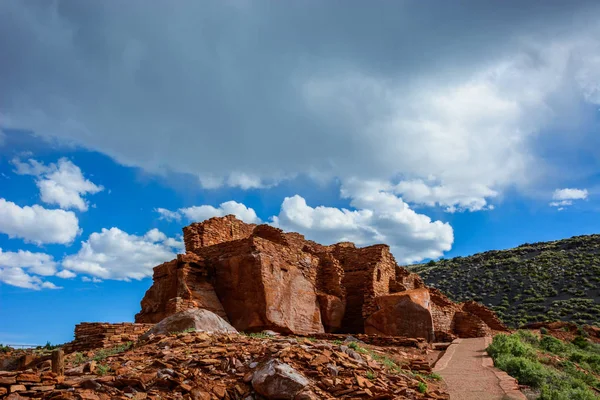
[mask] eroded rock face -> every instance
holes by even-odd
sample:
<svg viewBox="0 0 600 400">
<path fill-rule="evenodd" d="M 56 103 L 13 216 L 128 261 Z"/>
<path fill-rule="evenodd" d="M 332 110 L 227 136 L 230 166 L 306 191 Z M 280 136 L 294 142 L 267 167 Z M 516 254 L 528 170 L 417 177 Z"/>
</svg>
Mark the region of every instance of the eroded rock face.
<svg viewBox="0 0 600 400">
<path fill-rule="evenodd" d="M 365 333 L 396 336 L 420 337 L 432 342 L 434 338 L 434 324 L 431 312 L 431 300 L 427 289 L 421 288 L 379 297 L 377 298 L 377 302 L 380 309 L 365 321 Z"/>
<path fill-rule="evenodd" d="M 144 297 L 141 303 L 142 311 L 135 316 L 136 323 L 156 323 L 173 314 L 191 308 L 199 308 L 206 309 L 227 320 L 228 318 L 209 278 L 203 259 L 192 253 L 178 255 L 176 259 L 154 267 L 153 284 Z"/>
<path fill-rule="evenodd" d="M 246 224 L 231 215 L 196 223 L 184 228 L 186 253 L 154 269 L 154 283 L 142 301 L 142 310 L 136 317 L 136 322 L 157 323 L 169 315 L 191 308 L 202 308 L 217 314 L 239 330 L 248 331 L 270 330 L 281 333 L 312 334 L 327 332 L 362 333 L 366 331 L 394 335 L 417 336 L 433 340 L 434 336 L 451 338 L 459 332 L 473 332 L 473 321 L 481 321 L 486 327 L 498 330 L 501 326 L 492 312 L 479 305 L 465 305 L 453 303 L 437 290 L 426 288 L 420 277 L 398 266 L 387 245 L 380 245 L 358 248 L 353 243 L 340 243 L 329 246 L 323 246 L 308 240 L 298 233 L 286 233 L 271 226 Z M 465 329 L 460 328 L 461 321 L 466 321 Z"/>
</svg>

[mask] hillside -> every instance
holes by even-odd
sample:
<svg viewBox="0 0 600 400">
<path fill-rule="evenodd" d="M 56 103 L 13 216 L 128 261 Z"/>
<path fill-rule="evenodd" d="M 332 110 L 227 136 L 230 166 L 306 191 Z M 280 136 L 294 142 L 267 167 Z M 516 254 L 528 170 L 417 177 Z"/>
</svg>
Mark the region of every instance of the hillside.
<svg viewBox="0 0 600 400">
<path fill-rule="evenodd" d="M 600 324 L 600 235 L 575 236 L 562 240 L 522 245 L 510 250 L 490 251 L 469 256 L 410 266 L 409 269 L 420 274 L 427 284 L 438 288 L 455 301 L 475 300 L 493 308 L 507 325 L 514 327 L 530 322 L 553 320 L 573 321 L 579 324 Z"/>
</svg>

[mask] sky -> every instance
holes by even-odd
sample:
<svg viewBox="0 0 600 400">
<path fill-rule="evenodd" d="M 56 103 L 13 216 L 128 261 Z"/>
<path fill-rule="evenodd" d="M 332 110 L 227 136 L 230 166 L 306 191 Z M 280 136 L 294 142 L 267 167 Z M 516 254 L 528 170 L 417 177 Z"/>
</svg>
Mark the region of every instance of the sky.
<svg viewBox="0 0 600 400">
<path fill-rule="evenodd" d="M 152 268 L 183 251 L 181 228 L 192 222 L 229 214 L 251 223 L 267 223 L 325 244 L 349 240 L 361 246 L 387 242 L 400 265 L 598 232 L 600 218 L 600 4 L 595 1 L 405 1 L 370 3 L 358 1 L 178 1 L 144 1 L 7 0 L 0 2 L 0 304 L 0 344 L 62 343 L 72 340 L 74 325 L 83 321 L 132 321 L 144 293 L 151 285 Z"/>
</svg>

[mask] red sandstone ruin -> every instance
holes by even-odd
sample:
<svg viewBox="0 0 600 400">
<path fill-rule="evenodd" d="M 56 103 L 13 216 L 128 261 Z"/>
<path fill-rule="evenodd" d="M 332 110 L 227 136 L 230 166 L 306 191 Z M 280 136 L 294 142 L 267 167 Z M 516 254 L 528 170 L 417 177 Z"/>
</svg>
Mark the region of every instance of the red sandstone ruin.
<svg viewBox="0 0 600 400">
<path fill-rule="evenodd" d="M 267 329 L 283 333 L 312 334 L 327 332 L 377 334 L 399 336 L 422 337 L 428 340 L 446 340 L 456 337 L 473 337 L 489 335 L 492 330 L 507 330 L 492 311 L 474 302 L 458 304 L 452 302 L 438 290 L 426 287 L 418 276 L 397 265 L 387 245 L 376 245 L 358 249 L 353 243 L 342 243 L 326 246 L 307 240 L 299 233 L 287 233 L 268 225 L 246 224 L 231 215 L 193 224 L 183 229 L 186 253 L 154 268 L 154 282 L 141 302 L 142 310 L 134 317 L 137 323 L 155 323 L 172 314 L 193 307 L 208 309 L 226 319 L 240 331 L 261 331 Z"/>
</svg>

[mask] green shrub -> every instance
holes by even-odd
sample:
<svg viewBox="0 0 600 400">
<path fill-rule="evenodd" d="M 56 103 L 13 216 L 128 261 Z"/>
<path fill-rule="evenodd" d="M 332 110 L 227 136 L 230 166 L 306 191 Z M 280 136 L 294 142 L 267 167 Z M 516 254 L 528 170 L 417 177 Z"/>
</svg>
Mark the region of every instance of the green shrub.
<svg viewBox="0 0 600 400">
<path fill-rule="evenodd" d="M 115 346 L 114 347 L 97 351 L 92 359 L 95 361 L 101 361 L 111 356 L 124 352 L 128 350 L 133 346 L 133 342 L 127 342 L 127 343 Z"/>
<path fill-rule="evenodd" d="M 510 355 L 511 354 L 502 354 L 495 359 L 495 363 L 497 367 L 505 371 L 510 375 L 516 378 L 520 384 L 528 385 L 537 389 L 553 378 L 551 372 L 538 361 L 534 361 L 528 358 Z"/>
<path fill-rule="evenodd" d="M 515 357 L 534 358 L 536 354 L 535 349 L 530 345 L 526 343 L 523 343 L 517 335 L 496 335 L 487 350 L 488 354 L 494 359 L 501 355 L 510 355 Z"/>
<path fill-rule="evenodd" d="M 572 343 L 576 346 L 582 349 L 586 349 L 590 347 L 590 343 L 585 337 L 581 336 L 578 336 L 573 339 Z"/>
<path fill-rule="evenodd" d="M 418 385 L 418 391 L 421 393 L 426 393 L 427 391 L 427 385 L 425 383 L 421 382 L 419 382 Z"/>
<path fill-rule="evenodd" d="M 548 333 L 548 332 L 547 328 L 543 327 L 541 328 L 540 329 L 540 333 L 543 335 L 547 335 Z"/>
<path fill-rule="evenodd" d="M 536 335 L 532 332 L 528 330 L 521 330 L 517 332 L 518 337 L 523 341 L 535 347 L 539 345 L 539 341 L 540 341 L 537 335 Z"/>
<path fill-rule="evenodd" d="M 98 375 L 103 376 L 107 374 L 110 370 L 110 366 L 100 364 L 96 366 L 96 370 L 98 374 Z"/>
<path fill-rule="evenodd" d="M 551 336 L 544 336 L 540 341 L 540 347 L 544 350 L 548 351 L 555 354 L 564 354 L 567 350 L 567 346 L 562 341 Z"/>
</svg>

